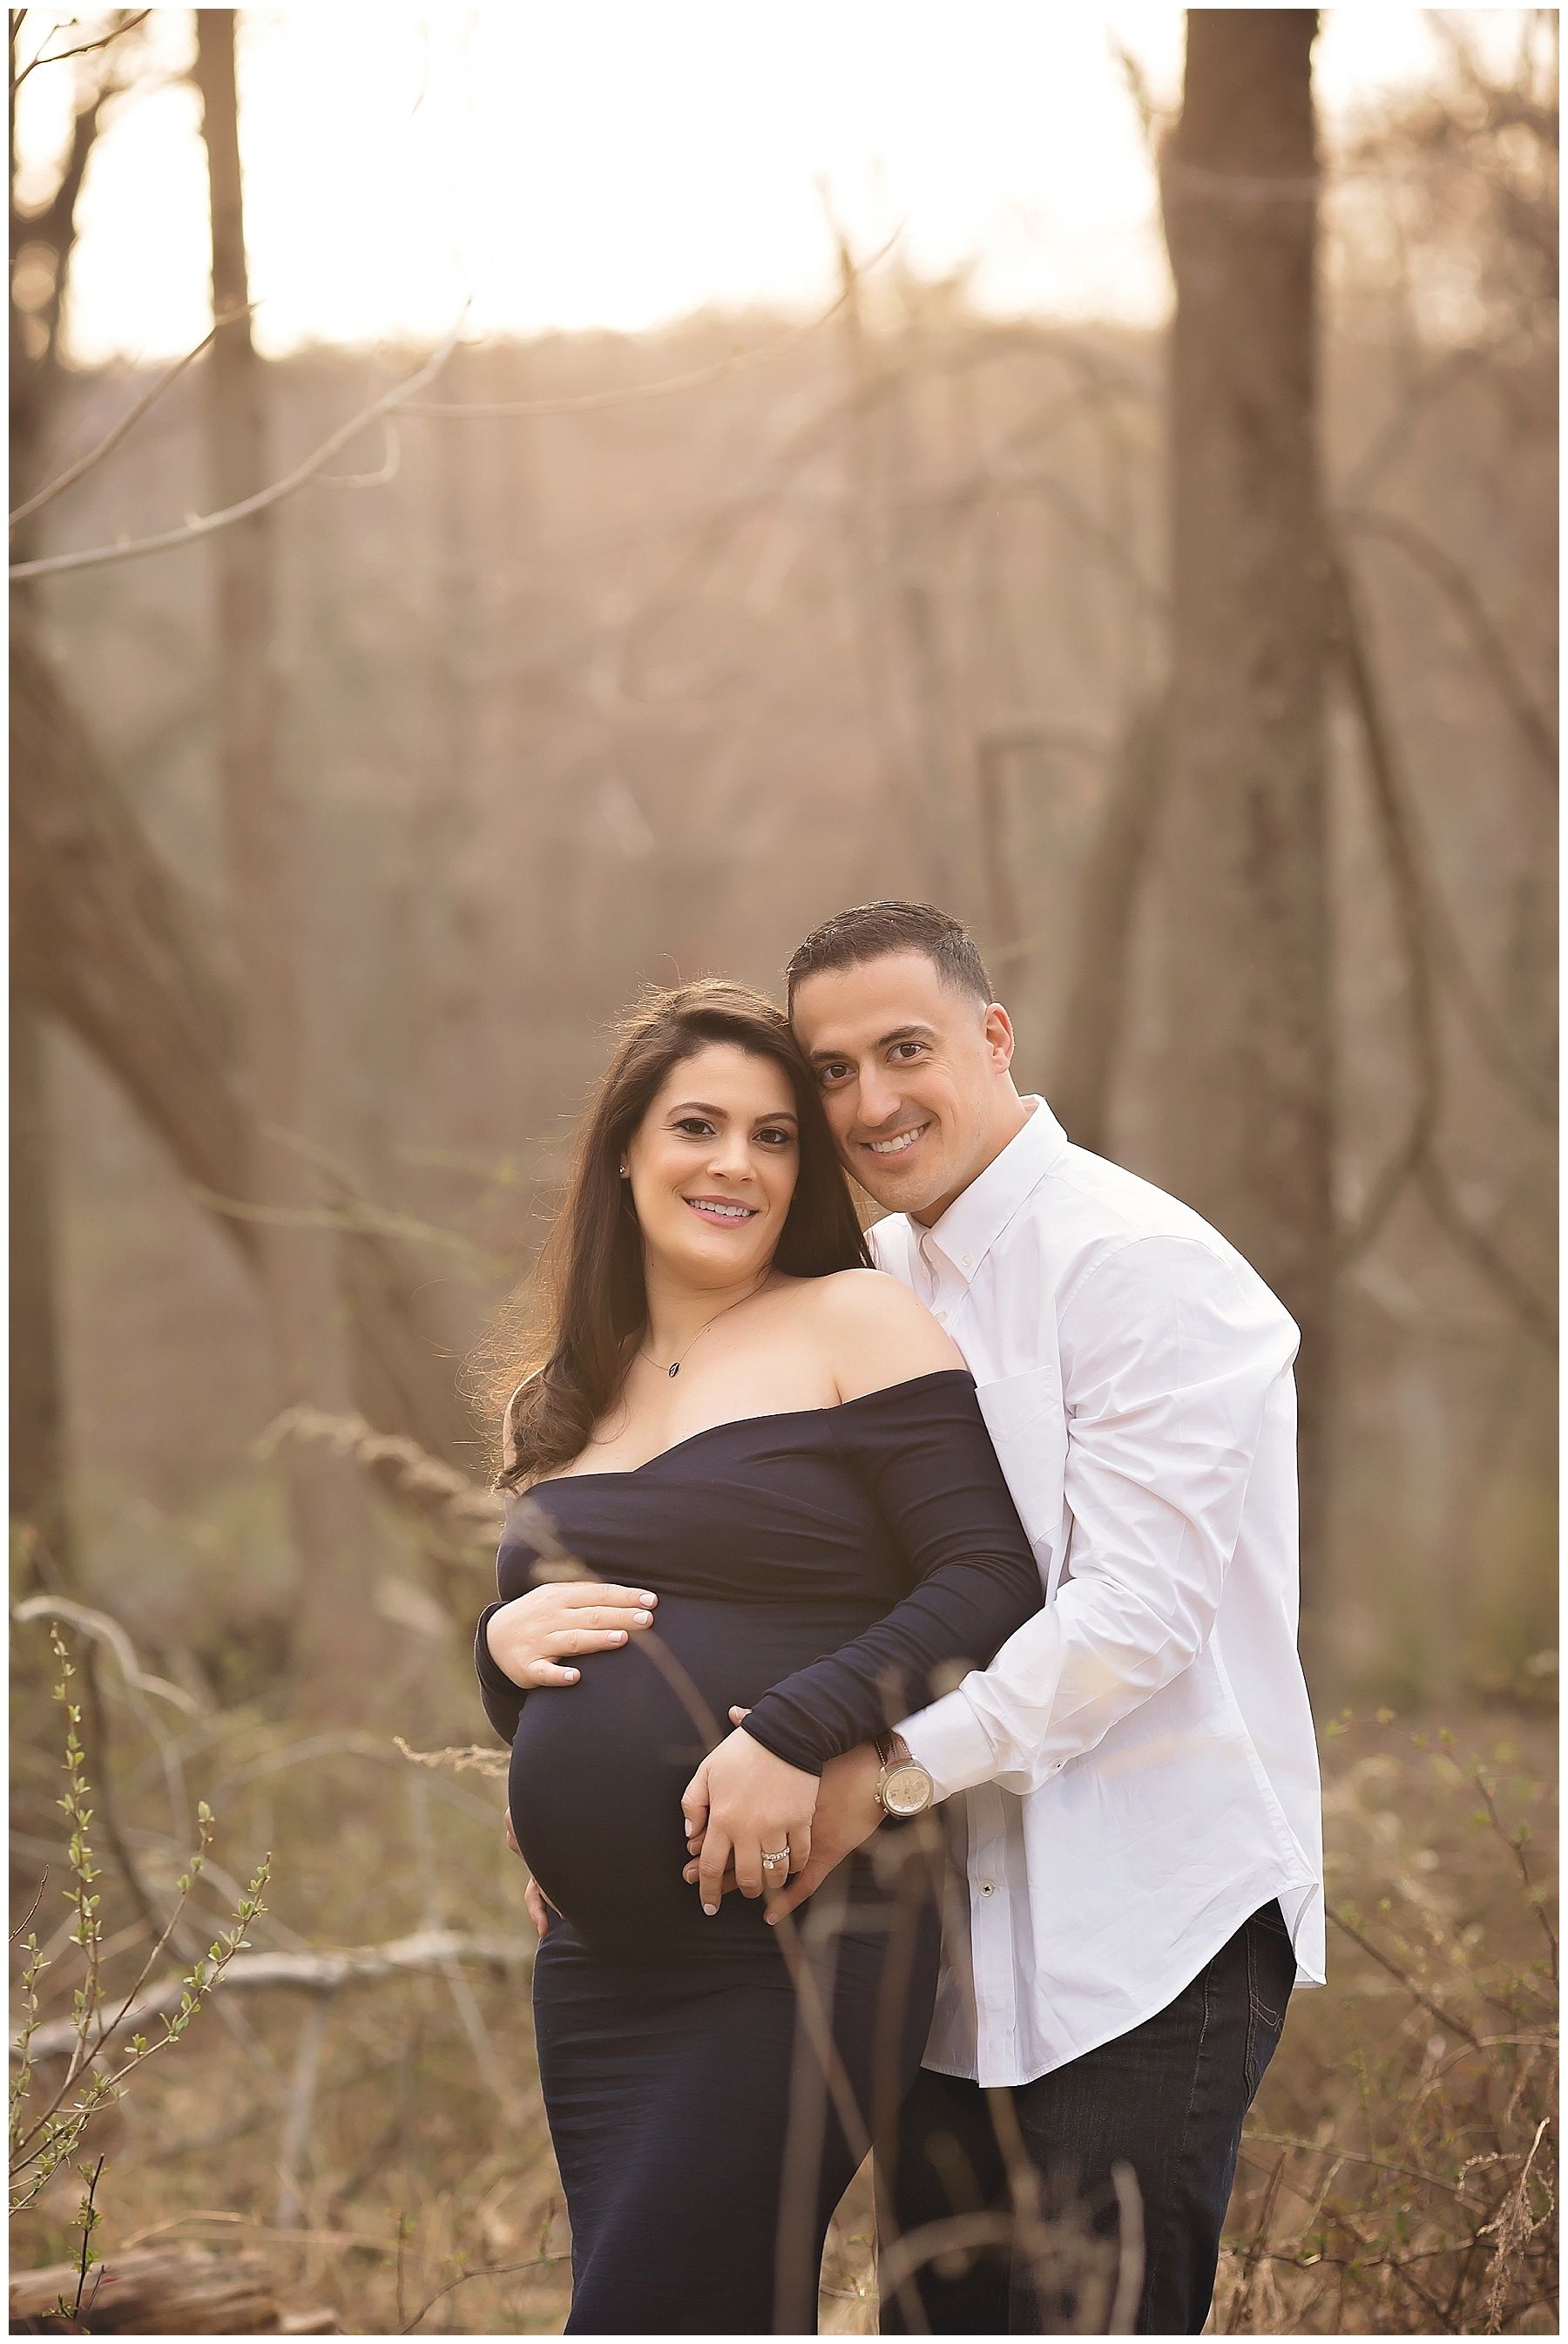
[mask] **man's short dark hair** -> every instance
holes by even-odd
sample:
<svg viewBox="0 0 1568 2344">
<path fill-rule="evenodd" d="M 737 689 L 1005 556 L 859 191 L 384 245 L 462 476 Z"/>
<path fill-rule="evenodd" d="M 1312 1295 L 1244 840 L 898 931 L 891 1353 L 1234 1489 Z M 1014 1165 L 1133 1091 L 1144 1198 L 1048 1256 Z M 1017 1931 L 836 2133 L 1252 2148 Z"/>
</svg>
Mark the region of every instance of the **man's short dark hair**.
<svg viewBox="0 0 1568 2344">
<path fill-rule="evenodd" d="M 944 983 L 988 1005 L 994 997 L 980 954 L 962 924 L 933 905 L 886 900 L 841 912 L 819 926 L 798 947 L 786 966 L 788 995 L 791 1010 L 798 985 L 818 973 L 858 966 L 896 953 L 919 952 L 930 959 Z"/>
</svg>

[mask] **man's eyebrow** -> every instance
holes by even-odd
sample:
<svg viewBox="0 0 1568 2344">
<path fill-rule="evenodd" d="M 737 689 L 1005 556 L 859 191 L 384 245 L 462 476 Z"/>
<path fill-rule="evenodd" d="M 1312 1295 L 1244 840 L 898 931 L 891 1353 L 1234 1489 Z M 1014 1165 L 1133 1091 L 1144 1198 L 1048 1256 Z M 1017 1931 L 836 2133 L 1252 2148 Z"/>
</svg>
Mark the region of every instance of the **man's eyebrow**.
<svg viewBox="0 0 1568 2344">
<path fill-rule="evenodd" d="M 910 1039 L 936 1040 L 936 1029 L 919 1022 L 910 1022 L 879 1036 L 871 1047 L 879 1050 L 886 1048 L 900 1041 Z M 809 1053 L 811 1064 L 816 1065 L 838 1062 L 851 1054 L 844 1050 L 823 1046 Z"/>
<path fill-rule="evenodd" d="M 727 1119 L 729 1110 L 706 1102 L 689 1100 L 673 1104 L 668 1112 L 672 1114 L 699 1112 L 719 1120 Z M 751 1120 L 762 1122 L 799 1121 L 793 1107 L 781 1107 L 756 1116 Z"/>
</svg>

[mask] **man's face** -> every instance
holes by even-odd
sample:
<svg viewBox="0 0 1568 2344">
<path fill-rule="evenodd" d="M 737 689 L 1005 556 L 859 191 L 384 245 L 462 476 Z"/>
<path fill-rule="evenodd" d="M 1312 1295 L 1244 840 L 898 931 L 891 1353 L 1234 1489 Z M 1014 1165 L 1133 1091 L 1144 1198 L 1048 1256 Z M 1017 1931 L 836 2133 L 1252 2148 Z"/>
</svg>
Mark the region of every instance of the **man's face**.
<svg viewBox="0 0 1568 2344">
<path fill-rule="evenodd" d="M 1008 1072 L 1014 1041 L 1005 1010 L 947 985 L 923 952 L 894 953 L 850 968 L 816 973 L 797 985 L 791 1015 L 795 1031 L 817 1071 L 827 1115 L 841 1157 L 857 1181 L 884 1207 L 933 1223 L 1003 1146 L 1018 1112 Z"/>
</svg>

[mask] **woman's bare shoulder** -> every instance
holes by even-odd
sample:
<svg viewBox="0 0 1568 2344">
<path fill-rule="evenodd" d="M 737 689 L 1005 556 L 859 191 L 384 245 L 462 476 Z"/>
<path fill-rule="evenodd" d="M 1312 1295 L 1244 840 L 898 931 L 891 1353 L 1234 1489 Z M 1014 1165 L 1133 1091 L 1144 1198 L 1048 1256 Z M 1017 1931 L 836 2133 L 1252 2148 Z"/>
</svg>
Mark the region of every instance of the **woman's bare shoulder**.
<svg viewBox="0 0 1568 2344">
<path fill-rule="evenodd" d="M 841 1401 L 922 1375 L 965 1365 L 958 1347 L 922 1303 L 893 1277 L 877 1269 L 855 1268 L 801 1284 L 811 1288 L 807 1306 Z"/>
</svg>

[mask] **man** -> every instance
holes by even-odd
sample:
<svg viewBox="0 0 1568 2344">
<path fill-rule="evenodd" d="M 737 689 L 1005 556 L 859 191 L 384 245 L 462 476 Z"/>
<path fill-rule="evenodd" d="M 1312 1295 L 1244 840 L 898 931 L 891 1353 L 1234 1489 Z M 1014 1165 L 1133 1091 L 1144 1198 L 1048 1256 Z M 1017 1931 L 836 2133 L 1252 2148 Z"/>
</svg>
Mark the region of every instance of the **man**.
<svg viewBox="0 0 1568 2344">
<path fill-rule="evenodd" d="M 906 2250 L 925 2227 L 1008 2201 L 1008 2141 L 1034 2168 L 1037 2218 L 1061 2223 L 1075 2201 L 1138 2268 L 1137 2331 L 1196 2334 L 1206 2319 L 1243 2117 L 1279 2036 L 1292 1984 L 1322 1982 L 1324 1961 L 1319 1785 L 1313 1728 L 1295 1644 L 1298 1595 L 1292 1320 L 1237 1253 L 1194 1213 L 1148 1184 L 1070 1144 L 1042 1100 L 1020 1096 L 1010 1073 L 1014 1036 L 960 924 L 930 906 L 882 904 L 841 914 L 809 936 L 789 962 L 789 1006 L 847 1167 L 890 1215 L 871 1233 L 877 1261 L 931 1307 L 962 1349 L 1047 1589 L 1045 1605 L 991 1663 L 902 1725 L 901 1740 L 953 1822 L 968 1875 L 921 2076 L 901 2116 L 890 2193 Z M 922 2311 L 935 2332 L 1072 2331 L 1087 2308 L 1071 2278 L 1020 2248 L 916 2270 Z M 870 1748 L 833 1762 L 822 1778 L 809 1866 L 773 1909 L 792 1909 L 882 1821 L 874 1791 L 882 1759 Z M 1009 2086 L 1017 2135 L 990 2100 Z M 904 2324 L 885 2285 L 883 2329 Z"/>
<path fill-rule="evenodd" d="M 878 1262 L 930 1306 L 962 1349 L 1043 1579 L 1045 1604 L 983 1670 L 903 1723 L 892 1756 L 928 1776 L 969 1884 L 955 1904 L 927 2060 L 883 2161 L 902 2263 L 933 2332 L 1066 2332 L 1134 2320 L 1138 2333 L 1200 2332 L 1207 2314 L 1243 2117 L 1280 2035 L 1291 1986 L 1323 1978 L 1321 1833 L 1316 1745 L 1295 1643 L 1298 1597 L 1292 1320 L 1232 1248 L 1186 1207 L 1069 1142 L 1044 1102 L 1014 1087 L 1011 1026 L 960 924 L 930 906 L 884 903 L 840 914 L 806 939 L 789 965 L 790 1016 L 814 1065 L 842 1160 L 888 1215 L 871 1237 Z M 809 1864 L 769 1910 L 792 1910 L 884 1820 L 876 1794 L 885 1754 L 869 1747 L 831 1762 L 821 1779 Z M 758 1746 L 729 1780 L 699 1776 L 718 1848 L 744 1834 L 758 1768 L 775 1763 Z M 707 1841 L 688 1873 L 711 1903 L 723 1887 Z M 883 2278 L 884 2331 L 904 2323 L 890 2267 Z M 1011 2253 L 987 2246 L 1000 2212 L 1010 2217 Z"/>
</svg>

